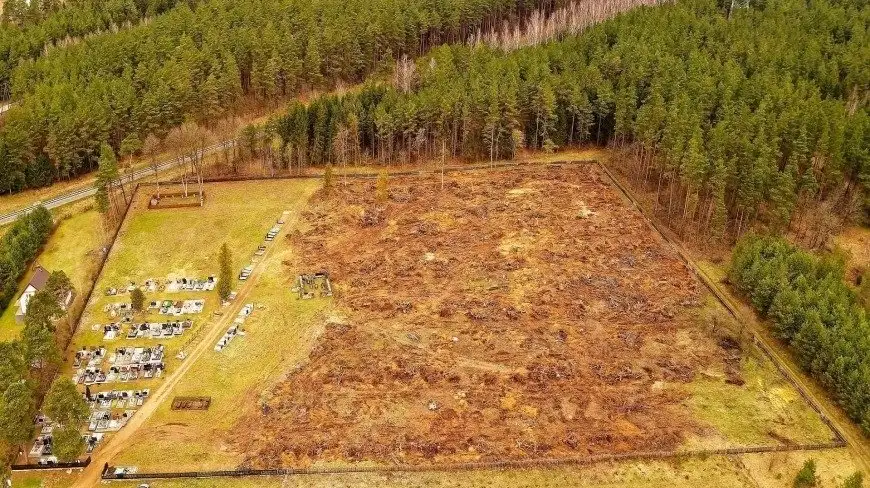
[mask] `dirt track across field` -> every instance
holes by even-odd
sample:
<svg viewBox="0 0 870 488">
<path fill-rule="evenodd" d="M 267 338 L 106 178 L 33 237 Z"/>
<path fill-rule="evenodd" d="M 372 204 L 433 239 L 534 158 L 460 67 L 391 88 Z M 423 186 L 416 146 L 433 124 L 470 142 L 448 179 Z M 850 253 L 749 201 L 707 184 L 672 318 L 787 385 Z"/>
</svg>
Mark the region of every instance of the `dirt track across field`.
<svg viewBox="0 0 870 488">
<path fill-rule="evenodd" d="M 725 350 L 698 325 L 698 311 L 705 292 L 689 270 L 617 193 L 594 164 L 562 168 L 542 167 L 449 175 L 442 190 L 436 178 L 399 177 L 390 180 L 388 202 L 375 202 L 375 181 L 357 182 L 314 197 L 302 220 L 307 229 L 293 237 L 307 270 L 328 270 L 338 291 L 336 299 L 343 316 L 333 318 L 306 363 L 275 388 L 268 410 L 241 421 L 235 450 L 246 453 L 251 467 L 304 466 L 314 461 L 362 461 L 418 463 L 508 460 L 673 449 L 699 428 L 685 407 L 679 385 L 691 381 L 700 369 L 725 361 Z"/>
<path fill-rule="evenodd" d="M 104 465 L 111 462 L 134 439 L 138 430 L 163 402 L 169 401 L 169 396 L 175 386 L 202 354 L 210 350 L 230 325 L 246 302 L 247 297 L 256 284 L 263 269 L 262 265 L 274 247 L 269 247 L 266 254 L 255 267 L 250 277 L 238 290 L 238 296 L 220 318 L 206 325 L 199 342 L 191 349 L 187 351 L 187 357 L 180 367 L 169 374 L 147 401 L 121 430 L 110 437 L 93 455 L 91 463 L 76 480 L 73 488 L 90 488 L 98 484 Z"/>
</svg>

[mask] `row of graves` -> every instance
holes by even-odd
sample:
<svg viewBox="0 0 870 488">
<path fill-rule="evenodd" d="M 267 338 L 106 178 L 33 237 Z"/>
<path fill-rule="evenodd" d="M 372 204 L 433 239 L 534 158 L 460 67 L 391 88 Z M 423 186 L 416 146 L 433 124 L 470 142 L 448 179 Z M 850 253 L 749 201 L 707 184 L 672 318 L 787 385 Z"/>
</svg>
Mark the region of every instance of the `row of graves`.
<svg viewBox="0 0 870 488">
<path fill-rule="evenodd" d="M 323 297 L 332 297 L 333 291 L 328 271 L 321 271 L 313 274 L 302 274 L 298 275 L 295 286 L 291 290 L 298 294 L 298 299 L 310 299 L 316 296 Z"/>
<path fill-rule="evenodd" d="M 91 411 L 88 423 L 88 432 L 96 433 L 113 432 L 121 429 L 144 403 L 150 394 L 150 389 L 134 390 L 115 390 L 99 392 L 92 396 L 88 388 L 84 395 Z"/>
<path fill-rule="evenodd" d="M 205 299 L 190 299 L 188 300 L 155 300 L 150 302 L 148 308 L 148 312 L 164 315 L 177 316 L 199 314 L 204 310 L 205 304 Z M 104 305 L 104 311 L 110 318 L 119 318 L 125 321 L 131 321 L 135 313 L 130 302 L 116 302 Z"/>
<path fill-rule="evenodd" d="M 131 282 L 127 285 L 116 288 L 110 287 L 105 290 L 105 296 L 111 296 L 122 295 L 131 292 L 137 288 L 141 288 L 145 292 L 151 293 L 164 292 L 170 293 L 185 292 L 207 292 L 215 290 L 218 279 L 212 275 L 205 278 L 193 278 L 187 277 L 167 278 L 162 280 L 156 279 L 146 279 L 141 286 L 135 282 Z"/>
<path fill-rule="evenodd" d="M 128 339 L 168 339 L 180 336 L 192 327 L 193 321 L 188 319 L 164 322 L 154 322 L 132 323 L 126 324 L 126 331 L 122 330 L 125 324 L 119 323 L 111 323 L 102 326 L 103 336 L 104 341 L 112 341 L 120 337 L 124 337 Z M 98 324 L 94 326 L 98 331 L 101 326 Z"/>
<path fill-rule="evenodd" d="M 134 322 L 135 315 L 130 304 L 122 303 L 107 304 L 103 310 L 111 317 L 121 320 L 104 325 L 96 324 L 91 328 L 96 331 L 102 327 L 103 341 L 112 341 L 120 337 L 125 337 L 129 339 L 168 339 L 180 336 L 192 327 L 193 323 L 192 319 L 151 322 Z M 180 316 L 201 314 L 205 307 L 205 300 L 201 299 L 174 301 L 170 300 L 152 301 L 147 309 L 153 313 L 176 317 Z"/>
<path fill-rule="evenodd" d="M 74 383 L 88 385 L 135 381 L 142 379 L 162 378 L 165 368 L 165 346 L 161 344 L 154 347 L 132 347 L 118 348 L 108 356 L 106 347 L 86 347 L 76 352 L 73 364 L 75 371 L 72 378 Z"/>
<path fill-rule="evenodd" d="M 174 316 L 199 314 L 203 311 L 205 304 L 205 300 L 201 299 L 195 299 L 191 300 L 176 300 L 178 301 L 169 300 L 151 301 L 148 307 L 148 311 L 154 311 L 161 315 L 170 315 Z"/>
<path fill-rule="evenodd" d="M 278 219 L 275 224 L 267 233 L 264 239 L 264 243 L 257 247 L 252 258 L 252 263 L 255 263 L 259 257 L 265 255 L 268 245 L 277 237 L 289 214 L 289 211 L 284 211 Z M 254 265 L 250 264 L 242 269 L 239 274 L 239 281 L 246 281 L 251 274 L 253 273 Z"/>
<path fill-rule="evenodd" d="M 38 430 L 37 436 L 34 440 L 30 450 L 28 452 L 28 460 L 36 460 L 36 463 L 45 466 L 50 466 L 58 463 L 58 459 L 53 453 L 53 434 L 58 425 L 53 422 L 46 416 L 42 414 L 38 414 L 35 419 L 35 424 Z M 104 434 L 97 432 L 89 432 L 82 434 L 82 439 L 85 445 L 85 452 L 90 455 L 103 439 Z"/>
<path fill-rule="evenodd" d="M 165 322 L 151 322 L 135 324 L 130 324 L 125 337 L 128 339 L 166 339 L 180 336 L 192 327 L 194 321 L 189 320 Z"/>
<path fill-rule="evenodd" d="M 254 306 L 251 302 L 244 306 L 239 313 L 224 335 L 223 335 L 214 348 L 215 352 L 222 352 L 236 336 L 243 336 L 245 333 L 243 329 L 243 326 L 248 316 L 253 312 Z"/>
</svg>

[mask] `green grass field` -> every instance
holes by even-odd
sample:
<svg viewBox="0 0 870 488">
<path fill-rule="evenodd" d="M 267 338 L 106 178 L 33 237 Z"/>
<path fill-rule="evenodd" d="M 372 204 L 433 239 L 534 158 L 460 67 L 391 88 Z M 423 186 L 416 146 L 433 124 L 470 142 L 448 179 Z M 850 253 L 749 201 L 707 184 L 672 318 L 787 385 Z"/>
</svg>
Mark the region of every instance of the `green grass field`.
<svg viewBox="0 0 870 488">
<path fill-rule="evenodd" d="M 82 293 L 89 288 L 95 274 L 102 244 L 106 237 L 100 214 L 92 209 L 80 211 L 74 209 L 69 217 L 63 217 L 41 253 L 36 257 L 35 262 L 50 271 L 61 270 L 67 273 L 78 293 Z M 21 281 L 16 298 L 0 317 L 0 340 L 8 340 L 16 338 L 23 326 L 14 319 L 17 312 L 17 298 L 31 279 L 32 271 L 29 271 Z"/>
<path fill-rule="evenodd" d="M 725 383 L 718 372 L 709 376 L 703 375 L 689 385 L 690 397 L 687 401 L 696 417 L 714 427 L 722 443 L 716 443 L 715 447 L 730 447 L 752 445 L 775 445 L 784 442 L 804 444 L 832 442 L 832 432 L 789 383 L 783 378 L 770 361 L 761 358 L 760 351 L 741 360 L 741 374 L 746 383 L 740 387 Z M 709 440 L 705 440 L 700 447 L 711 447 Z"/>
<path fill-rule="evenodd" d="M 253 252 L 287 206 L 283 198 L 269 198 L 270 195 L 287 195 L 291 203 L 294 195 L 305 196 L 316 188 L 317 182 L 292 183 L 274 181 L 249 184 L 229 183 L 210 184 L 205 186 L 206 202 L 203 207 L 151 210 L 147 208 L 149 187 L 144 187 L 138 194 L 100 277 L 73 341 L 71 353 L 83 347 L 104 345 L 110 352 L 117 347 L 165 345 L 167 373 L 179 364 L 176 354 L 197 339 L 202 329 L 220 308 L 217 292 L 165 292 L 146 293 L 146 303 L 155 300 L 206 299 L 203 313 L 188 316 L 194 321 L 193 327 L 180 336 L 161 340 L 143 338 L 132 339 L 118 338 L 109 342 L 104 341 L 101 326 L 117 320 L 104 312 L 106 304 L 130 301 L 129 294 L 106 296 L 105 289 L 126 287 L 131 281 L 141 285 L 146 279 L 165 280 L 168 276 L 200 278 L 219 274 L 218 258 L 220 247 L 226 242 L 232 252 L 234 273 L 250 262 Z M 120 388 L 127 389 L 154 388 L 160 380 L 151 379 L 125 383 L 113 383 L 91 387 L 93 392 Z M 134 321 L 165 321 L 171 319 L 154 313 L 141 313 Z M 72 374 L 71 361 L 67 361 L 65 373 Z M 294 192 L 286 193 L 291 184 Z M 178 190 L 165 187 L 164 191 Z"/>
<path fill-rule="evenodd" d="M 776 368 L 775 364 L 747 339 L 741 341 L 738 375 L 745 383 L 739 386 L 728 383 L 724 363 L 716 362 L 696 373 L 691 383 L 675 386 L 688 394 L 685 402 L 695 418 L 705 427 L 703 433 L 689 435 L 681 449 L 715 449 L 746 446 L 771 446 L 785 443 L 808 444 L 831 442 L 834 434 L 822 421 L 820 417 Z M 706 334 L 712 334 L 716 337 L 728 336 L 739 340 L 743 335 L 740 325 L 725 311 L 712 295 L 708 295 L 701 310 L 694 319 Z M 674 340 L 681 340 L 679 334 Z"/>
<path fill-rule="evenodd" d="M 283 263 L 293 261 L 293 251 L 286 239 L 278 239 L 263 265 L 263 271 L 246 302 L 256 303 L 256 309 L 245 324 L 246 335 L 235 339 L 225 350 L 219 353 L 210 350 L 198 360 L 175 388 L 172 396 L 211 396 L 212 404 L 208 411 L 172 411 L 168 402 L 161 405 L 137 435 L 140 441 L 126 449 L 117 460 L 120 465 L 130 464 L 145 469 L 161 469 L 169 458 L 177 469 L 211 469 L 237 465 L 240 460 L 238 453 L 233 453 L 227 444 L 228 433 L 243 413 L 260 405 L 259 396 L 290 367 L 305 358 L 315 338 L 314 318 L 321 315 L 330 302 L 320 299 L 300 301 L 290 291 L 295 276 Z M 251 191 L 262 201 L 272 198 L 275 205 L 292 210 L 287 226 L 297 217 L 307 198 L 319 183 L 307 181 L 286 183 L 291 191 L 284 193 L 268 193 L 252 186 Z"/>
</svg>

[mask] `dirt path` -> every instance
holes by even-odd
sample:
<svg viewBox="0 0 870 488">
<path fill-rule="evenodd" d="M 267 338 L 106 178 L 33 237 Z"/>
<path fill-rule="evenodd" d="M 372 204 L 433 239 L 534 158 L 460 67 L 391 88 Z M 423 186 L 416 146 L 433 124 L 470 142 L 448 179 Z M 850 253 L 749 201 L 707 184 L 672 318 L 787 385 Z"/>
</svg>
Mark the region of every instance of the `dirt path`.
<svg viewBox="0 0 870 488">
<path fill-rule="evenodd" d="M 224 310 L 224 314 L 211 324 L 207 325 L 200 342 L 190 349 L 186 358 L 177 370 L 170 374 L 149 399 L 120 431 L 111 436 L 91 457 L 91 464 L 83 470 L 72 488 L 91 488 L 99 483 L 104 465 L 111 462 L 127 445 L 129 441 L 151 416 L 163 402 L 167 400 L 177 384 L 198 359 L 206 352 L 210 350 L 233 321 L 245 303 L 247 297 L 256 284 L 264 269 L 263 265 L 276 246 L 269 246 L 266 253 L 254 266 L 254 270 L 248 279 L 238 291 L 238 295 L 230 307 Z M 286 231 L 290 226 L 289 222 L 276 237 L 276 241 L 284 236 Z"/>
</svg>

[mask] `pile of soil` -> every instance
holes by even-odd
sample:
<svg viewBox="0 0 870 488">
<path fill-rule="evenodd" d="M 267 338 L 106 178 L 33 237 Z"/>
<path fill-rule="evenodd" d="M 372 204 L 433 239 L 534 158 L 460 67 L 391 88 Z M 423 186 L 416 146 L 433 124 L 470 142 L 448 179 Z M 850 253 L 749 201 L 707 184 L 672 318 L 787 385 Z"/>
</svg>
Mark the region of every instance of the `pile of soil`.
<svg viewBox="0 0 870 488">
<path fill-rule="evenodd" d="M 723 362 L 723 351 L 697 324 L 703 289 L 679 258 L 664 246 L 639 213 L 618 196 L 594 165 L 562 168 L 532 168 L 450 175 L 442 189 L 438 178 L 407 177 L 390 179 L 388 202 L 376 202 L 374 181 L 356 181 L 316 195 L 303 216 L 305 231 L 292 236 L 302 261 L 288 266 L 288 275 L 307 270 L 328 270 L 336 290 L 336 306 L 347 318 L 340 324 L 329 324 L 307 360 L 275 387 L 267 407 L 244 418 L 234 435 L 237 451 L 247 453 L 246 465 L 257 467 L 299 466 L 327 460 L 421 463 L 531 459 L 676 448 L 687 433 L 699 431 L 683 402 L 680 385 L 714 362 Z"/>
</svg>

